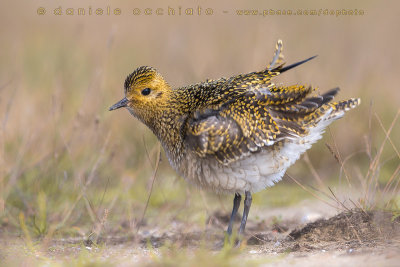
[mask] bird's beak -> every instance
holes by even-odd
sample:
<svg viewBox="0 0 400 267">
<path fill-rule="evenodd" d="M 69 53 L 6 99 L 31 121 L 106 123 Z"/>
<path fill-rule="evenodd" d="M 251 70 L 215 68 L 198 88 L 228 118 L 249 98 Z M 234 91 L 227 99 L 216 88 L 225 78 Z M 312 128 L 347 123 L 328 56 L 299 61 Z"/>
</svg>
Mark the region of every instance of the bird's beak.
<svg viewBox="0 0 400 267">
<path fill-rule="evenodd" d="M 110 111 L 124 107 L 126 107 L 129 101 L 128 100 L 125 96 L 124 98 L 109 108 L 109 112 Z"/>
</svg>

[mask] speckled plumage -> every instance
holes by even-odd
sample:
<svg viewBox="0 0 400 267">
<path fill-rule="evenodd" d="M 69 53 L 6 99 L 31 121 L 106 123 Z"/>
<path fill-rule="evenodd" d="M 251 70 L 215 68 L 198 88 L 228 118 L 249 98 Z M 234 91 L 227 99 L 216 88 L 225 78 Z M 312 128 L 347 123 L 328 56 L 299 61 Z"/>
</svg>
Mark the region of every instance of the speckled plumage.
<svg viewBox="0 0 400 267">
<path fill-rule="evenodd" d="M 220 192 L 233 193 L 256 192 L 274 184 L 281 179 L 287 168 L 291 165 L 315 142 L 320 138 L 326 126 L 360 103 L 360 99 L 353 99 L 337 102 L 330 102 L 339 90 L 337 88 L 320 95 L 312 87 L 303 85 L 277 86 L 271 81 L 274 77 L 313 58 L 313 57 L 284 68 L 282 49 L 282 42 L 278 41 L 274 57 L 269 66 L 264 70 L 216 80 L 212 80 L 180 88 L 172 89 L 159 73 L 151 67 L 140 67 L 127 77 L 125 84 L 125 98 L 111 108 L 127 107 L 132 114 L 148 126 L 159 139 L 171 164 L 177 172 L 189 181 L 204 188 Z"/>
</svg>

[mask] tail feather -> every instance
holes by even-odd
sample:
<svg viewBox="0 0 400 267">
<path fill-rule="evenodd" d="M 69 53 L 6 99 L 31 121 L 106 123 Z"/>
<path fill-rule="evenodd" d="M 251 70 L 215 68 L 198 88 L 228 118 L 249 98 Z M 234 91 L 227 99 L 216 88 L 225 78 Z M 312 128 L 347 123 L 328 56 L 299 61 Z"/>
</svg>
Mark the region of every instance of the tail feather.
<svg viewBox="0 0 400 267">
<path fill-rule="evenodd" d="M 323 104 L 320 103 L 325 102 L 325 96 L 328 98 L 332 97 L 338 90 L 331 90 L 331 91 L 322 96 L 316 98 L 314 102 L 310 102 L 302 103 L 301 106 L 303 110 L 307 109 L 312 111 L 306 113 L 290 111 L 292 112 L 270 110 L 271 115 L 280 127 L 281 133 L 277 136 L 280 138 L 291 136 L 305 136 L 312 132 L 322 131 L 325 127 L 335 120 L 341 118 L 345 113 L 347 111 L 356 107 L 360 104 L 360 99 L 354 98 L 342 101 Z M 300 105 L 296 105 L 298 109 Z M 316 103 L 318 99 L 319 103 Z"/>
<path fill-rule="evenodd" d="M 350 99 L 338 102 L 333 102 L 326 105 L 332 108 L 332 112 L 331 113 L 327 119 L 329 120 L 333 119 L 337 119 L 343 116 L 345 112 L 350 110 L 360 105 L 361 101 L 359 98 L 352 98 Z"/>
<path fill-rule="evenodd" d="M 307 62 L 315 58 L 316 57 L 318 56 L 316 55 L 314 56 L 313 56 L 309 58 L 296 63 L 290 65 L 285 67 L 282 66 L 284 65 L 279 66 L 274 69 L 273 68 L 273 72 L 277 72 L 282 73 L 291 69 Z"/>
<path fill-rule="evenodd" d="M 309 89 L 300 95 L 298 92 L 298 96 L 290 98 L 285 102 L 278 102 L 278 106 L 273 100 L 269 108 L 279 112 L 283 115 L 291 117 L 297 117 L 301 118 L 306 116 L 315 111 L 319 108 L 330 102 L 338 92 L 340 88 L 334 88 L 322 95 L 315 96 L 306 98 L 306 96 L 313 90 Z M 285 94 L 282 95 L 286 96 Z"/>
<path fill-rule="evenodd" d="M 353 98 L 343 101 L 331 103 L 329 104 L 334 110 L 334 112 L 343 111 L 347 111 L 356 107 L 361 103 L 361 100 L 358 98 Z"/>
<path fill-rule="evenodd" d="M 274 69 L 275 65 L 282 66 L 284 63 L 283 58 L 284 60 L 284 56 L 282 52 L 283 50 L 283 44 L 282 40 L 278 40 L 276 46 L 274 56 L 271 62 L 267 68 L 268 71 L 272 71 L 270 70 Z"/>
</svg>

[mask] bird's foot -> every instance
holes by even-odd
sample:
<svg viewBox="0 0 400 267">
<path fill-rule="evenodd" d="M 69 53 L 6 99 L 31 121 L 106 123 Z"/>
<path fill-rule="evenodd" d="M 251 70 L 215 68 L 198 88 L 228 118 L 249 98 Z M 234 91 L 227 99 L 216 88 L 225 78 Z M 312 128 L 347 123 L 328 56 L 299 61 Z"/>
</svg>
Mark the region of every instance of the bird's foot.
<svg viewBox="0 0 400 267">
<path fill-rule="evenodd" d="M 214 247 L 215 250 L 229 249 L 234 248 L 238 248 L 241 246 L 242 242 L 242 236 L 232 235 L 227 234 L 229 233 L 225 233 L 224 239 L 220 241 L 217 242 Z"/>
</svg>

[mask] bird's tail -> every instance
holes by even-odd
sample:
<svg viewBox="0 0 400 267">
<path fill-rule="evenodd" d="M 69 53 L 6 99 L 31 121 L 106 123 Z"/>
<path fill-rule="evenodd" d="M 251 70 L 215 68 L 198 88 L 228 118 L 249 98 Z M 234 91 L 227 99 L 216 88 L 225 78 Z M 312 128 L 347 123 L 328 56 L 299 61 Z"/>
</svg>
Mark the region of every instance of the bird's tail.
<svg viewBox="0 0 400 267">
<path fill-rule="evenodd" d="M 285 67 L 284 66 L 285 64 L 283 52 L 283 44 L 282 40 L 278 40 L 276 45 L 273 59 L 267 67 L 265 71 L 267 72 L 271 72 L 282 73 L 296 67 L 309 61 L 317 57 L 317 55 L 313 56 L 301 61 L 292 64 Z"/>
<path fill-rule="evenodd" d="M 327 120 L 334 119 L 342 117 L 345 113 L 345 112 L 350 110 L 356 107 L 361 104 L 361 99 L 359 98 L 353 98 L 346 100 L 337 102 L 333 102 L 326 104 L 328 106 L 332 108 L 332 111 L 328 117 L 326 118 Z"/>
</svg>

